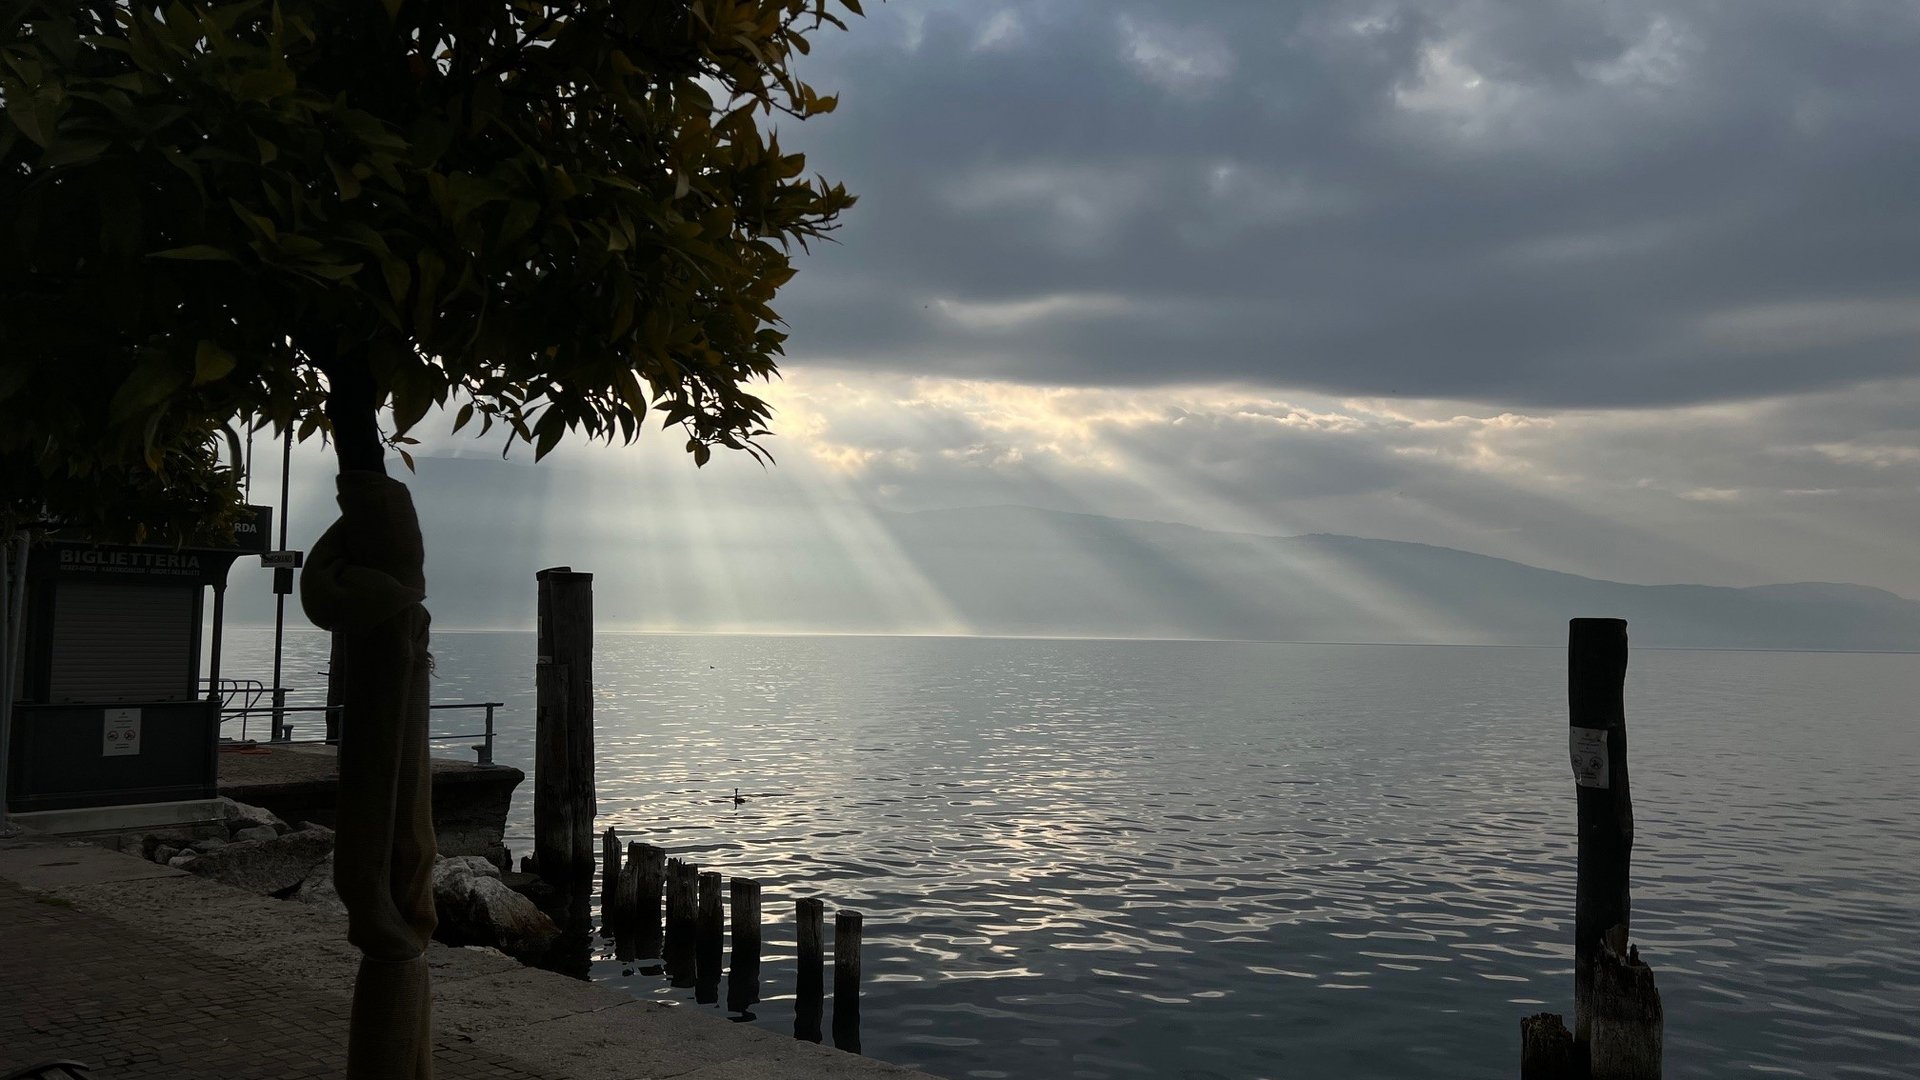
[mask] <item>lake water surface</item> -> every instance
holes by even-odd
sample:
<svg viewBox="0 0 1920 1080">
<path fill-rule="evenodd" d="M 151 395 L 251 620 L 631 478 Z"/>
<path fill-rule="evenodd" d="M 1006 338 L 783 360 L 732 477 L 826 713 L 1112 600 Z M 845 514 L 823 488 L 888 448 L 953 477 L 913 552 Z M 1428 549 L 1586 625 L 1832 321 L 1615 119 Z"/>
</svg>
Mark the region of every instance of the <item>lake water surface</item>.
<svg viewBox="0 0 1920 1080">
<path fill-rule="evenodd" d="M 809 895 L 866 913 L 864 1040 L 868 1054 L 954 1078 L 1481 1077 L 1517 1073 L 1519 1017 L 1542 1010 L 1570 1013 L 1574 798 L 1567 756 L 1563 649 L 913 638 L 601 635 L 596 658 L 600 825 L 766 885 L 767 991 L 757 1022 L 791 1030 L 792 898 Z M 1920 656 L 1639 650 L 1632 657 L 1627 694 L 1636 819 L 1633 933 L 1665 999 L 1668 1073 L 1678 1076 L 1920 1077 Z M 498 760 L 532 771 L 532 634 L 436 634 L 437 701 L 502 699 Z M 228 675 L 270 671 L 271 634 L 236 630 L 229 637 Z M 312 685 L 325 640 L 309 631 L 289 636 L 289 683 Z M 646 997 L 692 999 L 607 958 L 593 976 Z M 530 848 L 531 782 L 520 789 L 507 841 L 518 855 Z"/>
</svg>

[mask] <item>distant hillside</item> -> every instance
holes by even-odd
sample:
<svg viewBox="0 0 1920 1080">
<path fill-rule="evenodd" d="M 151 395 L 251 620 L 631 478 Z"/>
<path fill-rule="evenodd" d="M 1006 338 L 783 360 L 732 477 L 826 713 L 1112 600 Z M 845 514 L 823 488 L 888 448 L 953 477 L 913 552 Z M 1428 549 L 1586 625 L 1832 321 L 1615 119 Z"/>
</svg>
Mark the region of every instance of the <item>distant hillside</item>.
<svg viewBox="0 0 1920 1080">
<path fill-rule="evenodd" d="M 1471 642 L 1533 644 L 1561 640 L 1570 616 L 1627 618 L 1640 645 L 1879 650 L 1920 650 L 1920 604 L 1884 591 L 1852 585 L 1810 583 L 1733 588 L 1686 585 L 1634 585 L 1584 578 L 1448 548 L 1325 534 L 1279 537 L 1226 534 L 1190 527 L 1007 507 L 884 516 L 899 547 L 976 632 L 1013 634 L 1087 634 L 1337 641 Z"/>
<path fill-rule="evenodd" d="M 1548 644 L 1563 641 L 1570 616 L 1616 616 L 1630 619 L 1636 645 L 1920 651 L 1920 603 L 1853 585 L 1793 584 L 1740 589 L 1682 585 L 1642 586 L 1595 580 L 1447 548 L 1333 535 L 1268 537 L 1016 507 L 993 507 L 900 514 L 820 497 L 769 472 L 750 498 L 690 503 L 670 486 L 609 482 L 588 472 L 469 459 L 424 458 L 413 484 L 427 537 L 428 604 L 438 628 L 526 628 L 534 618 L 534 570 L 560 563 L 595 572 L 596 619 L 608 629 L 1231 638 L 1275 640 Z M 270 576 L 242 559 L 226 598 L 235 625 L 272 623 Z M 295 507 L 295 547 L 331 516 L 330 491 L 317 488 Z"/>
</svg>

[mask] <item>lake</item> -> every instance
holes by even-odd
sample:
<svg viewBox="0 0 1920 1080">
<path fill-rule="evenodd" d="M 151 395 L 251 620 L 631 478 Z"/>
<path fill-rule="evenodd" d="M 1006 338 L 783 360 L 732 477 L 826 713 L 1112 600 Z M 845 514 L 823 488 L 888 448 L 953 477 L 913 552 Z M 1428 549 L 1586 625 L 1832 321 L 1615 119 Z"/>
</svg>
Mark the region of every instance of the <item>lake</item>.
<svg viewBox="0 0 1920 1080">
<path fill-rule="evenodd" d="M 864 1038 L 868 1054 L 954 1078 L 1479 1077 L 1517 1073 L 1519 1018 L 1542 1009 L 1570 1014 L 1574 796 L 1567 758 L 1564 649 L 924 638 L 601 635 L 596 653 L 599 826 L 766 884 L 768 1000 L 754 1010 L 761 1025 L 792 1030 L 792 898 L 809 895 L 866 913 Z M 1667 1070 L 1674 1076 L 1910 1077 L 1920 1059 L 1920 729 L 1920 656 L 1637 650 L 1628 673 L 1627 701 L 1636 820 L 1633 937 L 1657 975 L 1667 1012 Z M 533 636 L 529 633 L 438 633 L 436 701 L 505 700 L 497 759 L 532 771 Z M 227 675 L 269 673 L 271 632 L 230 631 Z M 693 1007 L 690 995 L 605 958 L 593 978 Z M 312 631 L 289 635 L 289 683 L 315 685 L 325 640 Z M 516 856 L 530 849 L 531 782 L 520 789 L 507 839 Z"/>
</svg>

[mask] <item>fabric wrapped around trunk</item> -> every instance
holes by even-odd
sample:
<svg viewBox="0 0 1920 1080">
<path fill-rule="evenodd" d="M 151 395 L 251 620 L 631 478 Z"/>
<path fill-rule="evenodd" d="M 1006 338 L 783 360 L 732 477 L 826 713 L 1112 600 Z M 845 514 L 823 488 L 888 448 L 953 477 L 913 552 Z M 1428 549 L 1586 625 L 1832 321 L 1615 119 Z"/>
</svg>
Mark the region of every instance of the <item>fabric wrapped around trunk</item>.
<svg viewBox="0 0 1920 1080">
<path fill-rule="evenodd" d="M 432 1033 L 426 950 L 436 923 L 431 878 L 436 855 L 427 738 L 430 663 L 421 530 L 407 487 L 392 478 L 372 472 L 343 472 L 337 479 L 341 515 L 314 544 L 299 582 L 302 606 L 313 623 L 334 634 L 334 679 L 342 694 L 334 882 L 349 915 L 349 941 L 362 952 L 349 1025 L 348 1080 L 423 1080 L 431 1076 Z"/>
</svg>

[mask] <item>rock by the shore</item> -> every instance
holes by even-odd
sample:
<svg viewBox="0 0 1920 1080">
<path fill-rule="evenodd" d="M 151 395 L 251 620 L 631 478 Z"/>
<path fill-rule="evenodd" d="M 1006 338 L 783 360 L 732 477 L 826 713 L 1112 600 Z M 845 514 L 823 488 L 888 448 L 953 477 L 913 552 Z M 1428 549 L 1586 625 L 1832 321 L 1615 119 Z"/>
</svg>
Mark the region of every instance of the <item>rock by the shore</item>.
<svg viewBox="0 0 1920 1080">
<path fill-rule="evenodd" d="M 162 844 L 153 848 L 150 855 L 151 861 L 162 864 L 167 864 L 172 859 L 179 854 L 179 848 L 169 845 Z"/>
<path fill-rule="evenodd" d="M 187 868 L 192 873 L 256 893 L 280 894 L 301 884 L 318 864 L 333 851 L 334 836 L 331 830 L 311 829 L 266 838 L 237 841 L 197 857 Z"/>
<path fill-rule="evenodd" d="M 207 837 L 192 841 L 188 846 L 193 850 L 200 853 L 207 853 L 228 846 L 230 842 L 226 839 L 218 837 Z"/>
<path fill-rule="evenodd" d="M 232 836 L 233 842 L 244 842 L 270 840 L 280 835 L 279 831 L 270 825 L 256 825 L 241 828 L 235 831 Z"/>
<path fill-rule="evenodd" d="M 334 855 L 330 852 L 323 860 L 314 866 L 307 876 L 289 896 L 291 900 L 319 907 L 344 915 L 347 909 L 338 894 L 333 881 Z"/>
<path fill-rule="evenodd" d="M 200 856 L 190 851 L 173 856 L 166 861 L 166 865 L 173 868 L 186 868 L 199 860 Z"/>
<path fill-rule="evenodd" d="M 444 883 L 449 887 L 471 875 L 497 878 L 501 875 L 499 869 L 483 856 L 464 855 L 460 856 L 444 856 L 437 859 L 433 874 L 436 892 L 442 888 Z"/>
<path fill-rule="evenodd" d="M 560 929 L 535 905 L 500 881 L 498 868 L 480 856 L 463 856 L 441 860 L 434 869 L 434 896 L 439 919 L 435 937 L 446 944 L 491 946 L 524 961 L 536 961 L 545 955 Z"/>
<path fill-rule="evenodd" d="M 290 831 L 286 823 L 272 812 L 260 807 L 238 802 L 226 796 L 220 796 L 215 801 L 217 815 L 225 821 L 230 831 L 237 831 L 251 827 L 262 826 L 272 826 L 278 834 Z"/>
</svg>

